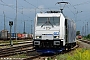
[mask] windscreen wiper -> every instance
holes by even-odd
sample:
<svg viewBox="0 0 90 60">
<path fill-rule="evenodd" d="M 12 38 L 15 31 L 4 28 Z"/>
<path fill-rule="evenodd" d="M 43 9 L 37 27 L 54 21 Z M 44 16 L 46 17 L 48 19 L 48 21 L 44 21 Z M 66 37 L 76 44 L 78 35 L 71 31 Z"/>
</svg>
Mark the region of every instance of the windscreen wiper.
<svg viewBox="0 0 90 60">
<path fill-rule="evenodd" d="M 41 26 L 42 28 L 44 24 L 49 23 L 53 26 L 51 27 L 54 27 L 52 23 L 50 22 L 50 18 L 48 18 L 46 22 L 42 25 Z"/>
<path fill-rule="evenodd" d="M 52 23 L 49 21 L 48 21 L 52 26 L 53 27 L 54 27 Z"/>
<path fill-rule="evenodd" d="M 47 21 L 42 25 L 41 26 L 42 28 L 44 24 L 49 23 L 53 26 L 51 27 L 54 27 L 52 23 L 49 21 L 47 23 Z"/>
<path fill-rule="evenodd" d="M 42 25 L 40 26 L 43 27 L 43 25 L 47 23 L 47 21 Z"/>
</svg>

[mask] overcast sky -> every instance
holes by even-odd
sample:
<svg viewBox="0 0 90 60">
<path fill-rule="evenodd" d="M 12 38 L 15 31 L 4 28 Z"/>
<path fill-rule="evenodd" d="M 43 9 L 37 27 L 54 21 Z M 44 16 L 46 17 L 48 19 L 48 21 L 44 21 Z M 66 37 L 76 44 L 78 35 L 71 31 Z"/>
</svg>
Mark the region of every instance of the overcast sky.
<svg viewBox="0 0 90 60">
<path fill-rule="evenodd" d="M 35 16 L 35 14 L 39 12 L 44 12 L 48 10 L 58 10 L 60 9 L 60 5 L 56 4 L 57 2 L 66 1 L 64 2 L 69 2 L 69 4 L 67 4 L 64 8 L 64 14 L 75 21 L 76 23 L 76 28 L 77 26 L 76 30 L 80 30 L 81 32 L 85 30 L 84 28 L 82 31 L 82 29 L 83 25 L 85 29 L 85 25 L 85 23 L 87 28 L 87 21 L 88 23 L 88 30 L 86 29 L 89 33 L 90 31 L 89 32 L 90 28 L 89 26 L 90 26 L 89 22 L 90 24 L 90 16 L 89 18 L 90 14 L 90 6 L 89 8 L 90 4 L 90 1 L 88 0 L 17 0 L 17 12 L 18 10 L 17 19 L 17 32 L 21 32 L 21 34 L 24 30 L 24 20 L 26 24 L 25 32 L 26 31 L 27 33 L 31 33 L 31 20 L 34 20 Z M 16 16 L 16 0 L 0 0 L 0 31 L 4 29 L 4 13 L 5 15 L 5 25 L 6 25 L 5 27 L 8 31 L 9 29 L 9 21 L 14 21 Z M 13 33 L 14 31 L 14 26 L 13 24 L 12 31 Z M 36 9 L 36 12 L 35 11 Z"/>
</svg>

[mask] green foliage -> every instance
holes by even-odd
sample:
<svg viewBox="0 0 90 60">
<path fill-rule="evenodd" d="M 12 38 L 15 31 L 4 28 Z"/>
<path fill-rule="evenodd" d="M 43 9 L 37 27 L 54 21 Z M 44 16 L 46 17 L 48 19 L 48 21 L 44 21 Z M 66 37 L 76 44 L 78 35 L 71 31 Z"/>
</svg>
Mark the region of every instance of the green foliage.
<svg viewBox="0 0 90 60">
<path fill-rule="evenodd" d="M 47 60 L 51 60 L 51 58 L 47 58 Z"/>
<path fill-rule="evenodd" d="M 23 34 L 26 34 L 26 32 L 23 32 Z"/>
<path fill-rule="evenodd" d="M 25 54 L 18 54 L 13 56 L 8 56 L 11 58 L 26 58 L 30 57 Z"/>
<path fill-rule="evenodd" d="M 68 55 L 69 54 L 61 54 L 55 58 L 58 60 L 66 60 Z"/>
<path fill-rule="evenodd" d="M 68 56 L 67 60 L 90 60 L 90 50 L 84 49 L 79 49 L 75 51 L 73 56 L 71 55 Z"/>
<path fill-rule="evenodd" d="M 87 49 L 79 48 L 75 50 L 68 53 L 58 55 L 56 58 L 58 60 L 90 60 L 90 49 Z M 52 60 L 53 60 L 53 59 L 52 58 Z"/>
<path fill-rule="evenodd" d="M 90 38 L 90 34 L 89 35 L 88 33 L 87 38 Z"/>
<path fill-rule="evenodd" d="M 90 40 L 90 34 L 86 35 L 88 36 L 83 36 L 84 39 Z"/>
<path fill-rule="evenodd" d="M 80 31 L 78 31 L 77 30 L 76 35 L 80 35 Z"/>
</svg>

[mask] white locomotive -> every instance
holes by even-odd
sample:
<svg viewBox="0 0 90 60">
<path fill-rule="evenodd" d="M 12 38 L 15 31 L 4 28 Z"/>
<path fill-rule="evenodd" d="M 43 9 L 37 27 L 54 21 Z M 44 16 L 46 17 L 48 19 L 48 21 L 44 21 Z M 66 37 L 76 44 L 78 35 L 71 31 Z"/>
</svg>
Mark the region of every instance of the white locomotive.
<svg viewBox="0 0 90 60">
<path fill-rule="evenodd" d="M 58 12 L 60 11 L 49 11 L 46 13 L 37 13 L 35 20 L 34 33 L 33 38 L 33 42 L 34 48 L 35 48 L 37 52 L 46 53 L 53 53 L 60 52 L 66 49 L 66 48 L 70 49 L 76 45 L 76 26 L 74 21 L 70 19 L 65 16 L 63 15 L 65 14 Z"/>
</svg>

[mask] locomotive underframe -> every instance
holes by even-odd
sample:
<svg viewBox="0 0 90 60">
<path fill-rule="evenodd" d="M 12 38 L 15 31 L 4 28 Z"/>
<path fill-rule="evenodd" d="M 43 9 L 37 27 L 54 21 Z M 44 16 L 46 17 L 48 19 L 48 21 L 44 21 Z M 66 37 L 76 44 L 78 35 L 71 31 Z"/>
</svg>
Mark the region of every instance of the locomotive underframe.
<svg viewBox="0 0 90 60">
<path fill-rule="evenodd" d="M 35 49 L 36 49 L 37 52 L 46 53 L 44 52 L 48 53 L 48 51 L 51 53 L 55 53 L 63 51 L 67 49 L 69 50 L 75 46 L 76 44 L 76 42 L 70 43 L 66 43 L 64 47 L 63 45 L 63 41 L 62 41 L 58 39 L 59 40 L 34 40 L 33 42 L 34 44 L 34 41 L 39 41 L 40 43 L 40 45 L 35 45 L 33 44 Z M 54 41 L 60 41 L 60 45 L 54 45 Z"/>
<path fill-rule="evenodd" d="M 59 48 L 63 47 L 63 41 L 59 40 L 33 40 L 35 41 L 39 41 L 40 43 L 40 45 L 34 45 L 35 47 L 35 49 L 48 49 L 46 48 L 53 49 L 61 49 Z M 54 41 L 60 41 L 60 45 L 54 45 Z"/>
</svg>

